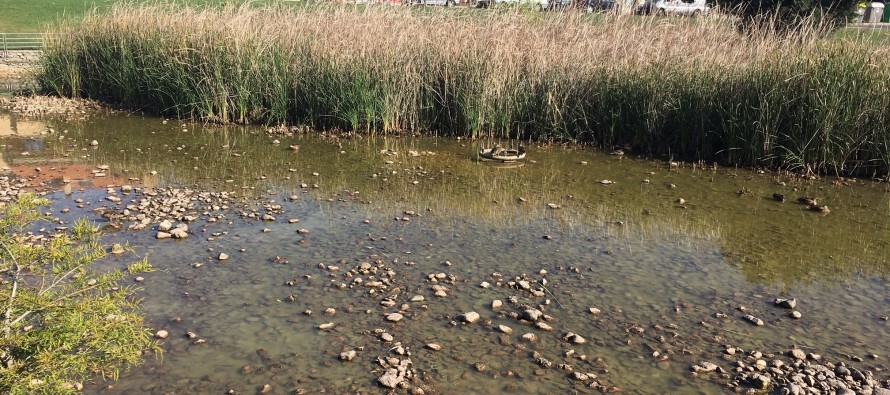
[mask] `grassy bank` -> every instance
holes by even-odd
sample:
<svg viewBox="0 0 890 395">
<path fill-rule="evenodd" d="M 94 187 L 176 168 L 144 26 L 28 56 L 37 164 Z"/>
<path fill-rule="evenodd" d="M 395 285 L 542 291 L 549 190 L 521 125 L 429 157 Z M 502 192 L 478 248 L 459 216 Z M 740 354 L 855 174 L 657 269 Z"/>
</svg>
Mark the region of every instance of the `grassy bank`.
<svg viewBox="0 0 890 395">
<path fill-rule="evenodd" d="M 55 23 L 59 21 L 65 21 L 78 20 L 93 11 L 106 12 L 117 4 L 125 3 L 129 0 L 3 0 L 3 12 L 0 12 L 0 32 L 13 33 L 43 33 Z M 226 4 L 242 4 L 247 3 L 257 6 L 282 3 L 277 0 L 165 0 L 185 5 L 198 6 L 218 6 Z M 298 2 L 289 2 L 285 4 L 301 4 Z"/>
<path fill-rule="evenodd" d="M 594 17 L 573 13 L 564 14 L 419 10 L 402 7 L 340 8 L 336 7 L 195 9 L 162 6 L 114 7 L 110 12 L 86 17 L 82 22 L 61 27 L 63 34 L 47 50 L 40 82 L 47 90 L 64 95 L 82 96 L 144 109 L 158 114 L 238 123 L 303 124 L 322 129 L 342 129 L 373 133 L 416 131 L 446 135 L 582 141 L 604 146 L 629 145 L 641 152 L 683 159 L 864 174 L 886 173 L 890 154 L 890 71 L 885 50 L 863 40 L 819 40 L 762 33 L 742 37 L 726 21 L 665 18 Z"/>
</svg>

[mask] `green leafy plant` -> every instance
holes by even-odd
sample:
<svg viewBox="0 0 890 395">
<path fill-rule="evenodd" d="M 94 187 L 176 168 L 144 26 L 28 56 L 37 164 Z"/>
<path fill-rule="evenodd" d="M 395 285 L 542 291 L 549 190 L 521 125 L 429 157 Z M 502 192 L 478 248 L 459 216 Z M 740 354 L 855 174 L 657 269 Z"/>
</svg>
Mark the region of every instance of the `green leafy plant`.
<svg viewBox="0 0 890 395">
<path fill-rule="evenodd" d="M 116 380 L 121 368 L 127 368 L 140 362 L 145 349 L 158 349 L 137 310 L 137 302 L 130 298 L 133 289 L 116 285 L 123 275 L 120 271 L 96 272 L 90 269 L 90 264 L 106 255 L 105 250 L 98 242 L 98 230 L 80 221 L 75 233 L 42 240 L 26 235 L 25 229 L 40 218 L 36 208 L 49 202 L 26 194 L 14 202 L 0 207 L 0 305 L 3 314 L 0 332 L 0 394 L 65 394 L 78 392 L 82 381 L 92 374 Z"/>
</svg>

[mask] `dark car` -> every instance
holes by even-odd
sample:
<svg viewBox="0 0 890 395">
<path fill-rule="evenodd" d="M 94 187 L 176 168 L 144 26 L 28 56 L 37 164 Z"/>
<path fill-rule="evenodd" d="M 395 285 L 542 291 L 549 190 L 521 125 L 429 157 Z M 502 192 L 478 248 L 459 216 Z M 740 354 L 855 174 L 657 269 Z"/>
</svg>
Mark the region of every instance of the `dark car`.
<svg viewBox="0 0 890 395">
<path fill-rule="evenodd" d="M 609 11 L 615 9 L 616 5 L 616 0 L 585 0 L 585 10 L 590 13 L 591 12 L 602 12 Z"/>
</svg>

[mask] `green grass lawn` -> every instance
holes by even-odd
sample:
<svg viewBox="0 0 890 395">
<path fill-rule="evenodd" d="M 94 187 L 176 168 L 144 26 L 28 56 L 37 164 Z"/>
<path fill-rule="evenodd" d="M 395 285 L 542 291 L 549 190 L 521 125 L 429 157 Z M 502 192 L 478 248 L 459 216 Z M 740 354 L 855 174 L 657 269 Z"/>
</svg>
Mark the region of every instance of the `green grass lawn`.
<svg viewBox="0 0 890 395">
<path fill-rule="evenodd" d="M 107 9 L 117 3 L 123 2 L 127 0 L 1 0 L 0 5 L 0 33 L 35 33 L 48 31 L 47 26 L 60 19 L 72 19 L 81 17 L 91 10 L 95 8 L 101 11 Z M 171 0 L 172 3 L 190 5 L 208 5 L 239 4 L 247 2 L 256 5 L 278 4 L 278 3 L 291 5 L 301 3 L 300 1 L 286 0 Z"/>
</svg>

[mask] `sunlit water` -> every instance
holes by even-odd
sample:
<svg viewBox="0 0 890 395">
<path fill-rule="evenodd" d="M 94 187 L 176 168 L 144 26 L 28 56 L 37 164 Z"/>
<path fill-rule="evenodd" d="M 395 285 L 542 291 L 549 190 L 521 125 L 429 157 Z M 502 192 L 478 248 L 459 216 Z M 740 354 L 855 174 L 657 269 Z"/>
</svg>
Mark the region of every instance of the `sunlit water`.
<svg viewBox="0 0 890 395">
<path fill-rule="evenodd" d="M 190 226 L 191 237 L 185 241 L 154 240 L 155 230 L 109 232 L 103 242 L 128 242 L 136 253 L 105 259 L 100 266 L 119 268 L 146 255 L 157 270 L 147 274 L 139 292 L 150 327 L 170 331 L 161 360 L 152 357 L 116 382 L 88 385 L 87 393 L 255 393 L 268 383 L 271 393 L 380 393 L 378 357 L 393 356 L 394 342 L 382 342 L 374 329 L 384 329 L 406 348 L 427 393 L 597 393 L 557 364 L 596 375 L 600 384 L 629 393 L 718 393 L 725 390 L 711 377 L 689 375 L 690 366 L 701 361 L 721 362 L 724 345 L 780 353 L 795 346 L 867 369 L 886 370 L 889 304 L 887 283 L 888 203 L 885 184 L 864 180 L 807 180 L 735 169 L 707 169 L 605 155 L 582 149 L 532 146 L 523 166 L 502 166 L 478 162 L 472 152 L 482 143 L 442 139 L 346 139 L 263 135 L 261 129 L 208 127 L 150 118 L 110 116 L 75 122 L 47 121 L 54 132 L 4 133 L 6 165 L 23 175 L 40 165 L 43 174 L 68 168 L 110 165 L 108 178 L 61 174 L 46 181 L 54 216 L 67 223 L 83 215 L 105 224 L 91 209 L 105 205 L 105 185 L 126 182 L 138 187 L 186 186 L 232 192 L 245 200 L 211 224 L 204 215 Z M 376 261 L 395 272 L 389 288 L 373 292 L 345 276 L 347 270 Z M 502 314 L 523 309 L 508 301 L 513 296 L 518 304 L 542 305 L 554 330 L 548 333 Z M 237 213 L 271 201 L 283 206 L 273 222 L 242 218 Z M 793 320 L 771 302 L 778 296 L 796 296 L 803 319 Z M 811 212 L 793 200 L 804 195 L 816 196 L 833 211 L 827 215 Z M 428 276 L 440 273 L 453 276 L 445 298 L 436 297 Z M 522 275 L 547 293 L 542 298 L 505 284 Z M 741 319 L 740 305 L 767 323 L 760 328 Z M 474 324 L 458 324 L 459 314 L 475 310 L 482 318 Z M 561 338 L 568 331 L 584 336 L 586 344 L 572 344 Z M 387 322 L 385 315 L 400 310 L 405 317 L 400 323 Z M 340 362 L 338 354 L 359 349 L 353 361 Z M 532 355 L 535 350 L 554 365 L 544 369 Z M 75 187 L 66 196 L 61 179 L 68 178 Z M 788 202 L 772 201 L 774 192 L 785 193 Z M 520 340 L 524 333 L 537 334 L 535 343 Z M 316 329 L 328 321 L 336 324 L 331 332 Z M 498 324 L 512 327 L 513 334 L 500 334 Z M 394 307 L 380 305 L 385 296 L 395 299 Z M 862 363 L 847 361 L 848 354 L 866 358 Z M 206 343 L 198 344 L 185 333 L 193 332 Z M 427 343 L 441 344 L 440 352 L 423 347 Z M 495 298 L 505 303 L 499 310 L 490 306 Z M 232 257 L 224 262 L 216 259 L 223 251 Z M 11 120 L 0 116 L 0 131 Z"/>
</svg>

